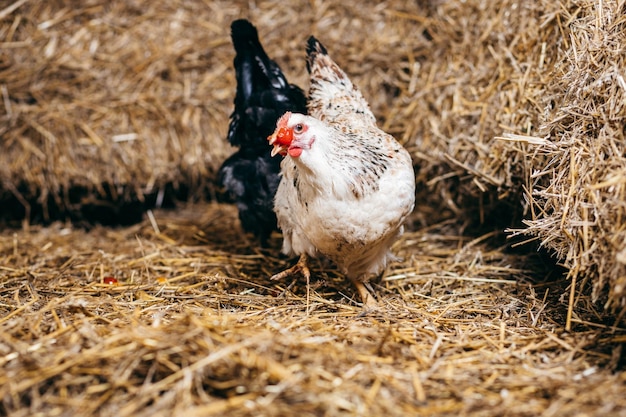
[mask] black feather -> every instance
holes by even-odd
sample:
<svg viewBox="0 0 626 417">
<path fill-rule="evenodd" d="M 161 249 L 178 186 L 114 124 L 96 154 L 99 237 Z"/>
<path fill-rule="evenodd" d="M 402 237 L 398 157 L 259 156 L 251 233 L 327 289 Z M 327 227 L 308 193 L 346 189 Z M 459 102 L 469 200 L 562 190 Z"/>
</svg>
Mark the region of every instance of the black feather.
<svg viewBox="0 0 626 417">
<path fill-rule="evenodd" d="M 233 145 L 240 149 L 224 162 L 218 173 L 218 181 L 228 199 L 237 205 L 242 226 L 245 231 L 252 233 L 264 244 L 272 231 L 277 228 L 273 206 L 274 196 L 279 183 L 280 157 L 272 158 L 267 138 L 274 131 L 278 118 L 288 111 L 306 113 L 306 98 L 304 93 L 299 87 L 289 84 L 279 66 L 267 56 L 259 40 L 256 28 L 248 20 L 240 19 L 231 23 L 231 35 L 236 54 L 234 61 L 237 84 L 237 89 L 227 139 Z"/>
</svg>

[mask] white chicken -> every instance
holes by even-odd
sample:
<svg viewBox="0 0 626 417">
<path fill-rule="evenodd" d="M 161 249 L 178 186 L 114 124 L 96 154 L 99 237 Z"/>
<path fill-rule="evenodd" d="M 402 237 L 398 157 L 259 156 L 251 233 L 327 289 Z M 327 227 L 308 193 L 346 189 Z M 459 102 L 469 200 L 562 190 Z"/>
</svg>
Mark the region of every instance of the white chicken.
<svg viewBox="0 0 626 417">
<path fill-rule="evenodd" d="M 382 273 L 388 262 L 394 258 L 390 251 L 391 244 L 402 234 L 405 218 L 413 210 L 415 197 L 415 177 L 409 153 L 390 135 L 379 129 L 366 101 L 347 76 L 329 56 L 323 45 L 312 36 L 307 44 L 307 65 L 310 75 L 310 86 L 307 108 L 309 115 L 287 112 L 279 119 L 275 132 L 268 138 L 273 155 L 280 154 L 285 157 L 281 164 L 282 177 L 276 194 L 274 207 L 283 237 L 282 251 L 288 255 L 301 255 L 297 265 L 271 277 L 277 280 L 301 271 L 309 282 L 308 257 L 327 256 L 355 284 L 365 308 L 376 308 L 378 304 L 365 285 L 370 279 Z"/>
</svg>

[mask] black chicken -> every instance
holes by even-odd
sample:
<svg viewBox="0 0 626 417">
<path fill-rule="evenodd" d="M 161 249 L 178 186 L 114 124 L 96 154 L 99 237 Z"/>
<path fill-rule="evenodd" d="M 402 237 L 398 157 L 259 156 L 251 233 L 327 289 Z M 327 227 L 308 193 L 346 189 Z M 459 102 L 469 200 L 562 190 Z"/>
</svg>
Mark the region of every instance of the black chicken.
<svg viewBox="0 0 626 417">
<path fill-rule="evenodd" d="M 276 216 L 273 209 L 275 194 L 279 183 L 280 158 L 271 158 L 267 138 L 274 130 L 278 118 L 288 111 L 306 113 L 306 98 L 304 93 L 299 87 L 289 84 L 279 66 L 267 56 L 259 40 L 256 28 L 246 19 L 232 21 L 231 28 L 231 36 L 236 54 L 234 61 L 237 83 L 237 89 L 228 134 L 228 142 L 240 148 L 223 163 L 218 173 L 218 181 L 229 201 L 234 202 L 237 206 L 242 227 L 244 231 L 254 234 L 264 246 L 271 232 L 277 228 Z"/>
</svg>

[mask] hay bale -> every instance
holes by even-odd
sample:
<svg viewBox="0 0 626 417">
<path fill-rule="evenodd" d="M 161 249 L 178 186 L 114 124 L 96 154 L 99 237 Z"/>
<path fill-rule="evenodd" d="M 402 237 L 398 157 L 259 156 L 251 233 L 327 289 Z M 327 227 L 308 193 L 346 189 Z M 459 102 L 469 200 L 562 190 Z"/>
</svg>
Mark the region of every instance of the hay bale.
<svg viewBox="0 0 626 417">
<path fill-rule="evenodd" d="M 521 217 L 521 188 L 526 170 L 521 156 L 496 139 L 505 130 L 519 134 L 530 134 L 536 131 L 542 109 L 536 104 L 544 92 L 545 79 L 556 53 L 560 36 L 558 23 L 545 17 L 558 10 L 559 4 L 547 1 L 527 2 L 510 1 L 494 2 L 472 0 L 464 2 L 431 2 L 417 14 L 398 13 L 399 17 L 416 22 L 406 35 L 406 53 L 401 62 L 402 76 L 398 77 L 401 95 L 394 103 L 389 124 L 413 152 L 418 168 L 418 181 L 429 190 L 431 204 L 446 207 L 459 219 L 486 224 L 499 223 L 500 227 L 515 224 Z"/>
<path fill-rule="evenodd" d="M 0 188 L 3 199 L 17 200 L 27 208 L 21 214 L 28 215 L 28 206 L 41 206 L 44 219 L 98 200 L 116 205 L 133 201 L 162 201 L 166 191 L 194 195 L 204 192 L 216 167 L 230 151 L 224 141 L 232 92 L 231 59 L 224 59 L 230 52 L 227 26 L 237 12 L 217 1 L 210 7 L 200 2 L 189 3 L 118 1 L 105 4 L 96 1 L 42 2 L 17 1 L 0 12 L 2 38 L 0 62 L 3 104 L 0 162 Z"/>
<path fill-rule="evenodd" d="M 401 63 L 405 77 L 399 77 L 401 94 L 390 113 L 389 123 L 413 150 L 418 168 L 418 183 L 426 184 L 433 194 L 428 198 L 432 205 L 444 205 L 462 220 L 501 227 L 512 226 L 513 236 L 526 235 L 555 254 L 557 261 L 567 267 L 572 281 L 569 304 L 568 329 L 576 301 L 582 306 L 585 296 L 601 302 L 621 318 L 626 311 L 626 224 L 624 218 L 624 175 L 626 168 L 624 157 L 624 66 L 624 4 L 617 2 L 492 2 L 468 1 L 464 2 L 432 2 L 424 15 L 396 14 L 416 22 L 418 30 L 427 41 L 409 43 L 411 51 Z"/>
<path fill-rule="evenodd" d="M 560 262 L 569 269 L 569 276 L 572 280 L 570 304 L 576 303 L 581 294 L 590 294 L 595 302 L 599 300 L 621 318 L 626 311 L 626 159 L 624 148 L 626 117 L 626 84 L 624 70 L 626 63 L 623 46 L 626 39 L 625 7 L 623 3 L 580 1 L 569 7 L 563 7 L 550 18 L 561 23 L 563 34 L 559 41 L 559 52 L 545 87 L 545 93 L 539 104 L 545 110 L 541 115 L 538 135 L 545 140 L 538 140 L 536 146 L 518 147 L 519 154 L 528 168 L 526 197 L 530 212 L 525 228 L 515 233 L 536 237 L 541 245 L 553 251 Z"/>
</svg>

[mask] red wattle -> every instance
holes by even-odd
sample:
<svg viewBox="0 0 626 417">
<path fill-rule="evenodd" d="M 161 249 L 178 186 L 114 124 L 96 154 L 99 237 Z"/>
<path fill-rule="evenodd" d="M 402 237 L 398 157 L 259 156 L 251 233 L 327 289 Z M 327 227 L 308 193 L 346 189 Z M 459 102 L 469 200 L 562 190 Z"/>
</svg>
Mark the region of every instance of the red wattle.
<svg viewBox="0 0 626 417">
<path fill-rule="evenodd" d="M 288 154 L 292 157 L 299 157 L 302 153 L 302 148 L 298 147 L 290 147 L 288 150 Z"/>
</svg>

